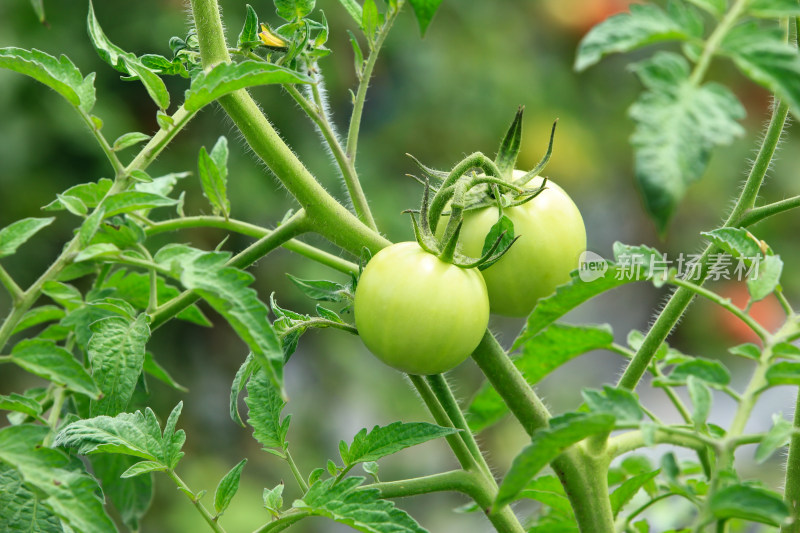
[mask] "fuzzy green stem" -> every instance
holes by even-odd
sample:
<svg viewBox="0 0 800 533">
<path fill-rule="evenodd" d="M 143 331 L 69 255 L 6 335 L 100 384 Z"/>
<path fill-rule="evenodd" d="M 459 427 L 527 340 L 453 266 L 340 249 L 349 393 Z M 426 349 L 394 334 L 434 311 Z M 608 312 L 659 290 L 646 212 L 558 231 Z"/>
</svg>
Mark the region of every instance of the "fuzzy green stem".
<svg viewBox="0 0 800 533">
<path fill-rule="evenodd" d="M 123 171 L 123 174 L 129 175 L 132 170 L 147 168 L 158 156 L 163 150 L 172 140 L 194 116 L 196 112 L 189 112 L 181 105 L 171 117 L 172 124 L 165 129 L 160 129 L 148 142 L 144 147 Z"/>
<path fill-rule="evenodd" d="M 239 90 L 218 99 L 221 105 L 239 129 L 249 145 L 273 172 L 281 182 L 305 209 L 314 223 L 314 229 L 328 239 L 354 254 L 359 256 L 364 245 L 375 253 L 390 243 L 362 222 L 334 199 L 314 178 L 283 140 L 246 91 Z M 203 67 L 210 68 L 217 64 L 231 61 L 227 50 L 217 0 L 191 0 Z"/>
<path fill-rule="evenodd" d="M 719 447 L 714 440 L 689 430 L 685 430 L 668 426 L 656 428 L 653 437 L 653 444 L 670 444 L 699 451 L 705 450 L 706 446 Z M 624 454 L 649 445 L 646 441 L 642 430 L 635 430 L 609 438 L 607 452 L 609 458 L 614 458 Z"/>
<path fill-rule="evenodd" d="M 116 153 L 105 138 L 96 125 L 89 114 L 79 109 L 79 114 L 86 124 L 95 138 L 97 142 L 106 156 L 114 171 L 117 176 L 121 175 L 124 171 L 124 166 L 119 159 Z"/>
<path fill-rule="evenodd" d="M 781 533 L 800 533 L 800 389 L 798 389 L 793 424 L 795 431 L 790 440 L 789 450 L 786 465 L 784 498 L 790 510 L 790 514 L 792 521 L 787 525 L 782 526 Z"/>
<path fill-rule="evenodd" d="M 461 429 L 460 436 L 469 450 L 476 462 L 488 479 L 494 481 L 493 475 L 481 451 L 458 403 L 446 379 L 443 374 L 437 374 L 435 375 L 427 376 L 427 380 L 433 392 L 437 397 L 441 403 L 450 420 L 456 428 Z"/>
<path fill-rule="evenodd" d="M 23 291 L 6 270 L 0 264 L 0 282 L 8 291 L 12 298 L 12 301 L 15 302 L 19 300 L 23 297 Z"/>
<path fill-rule="evenodd" d="M 285 455 L 285 459 L 291 470 L 294 477 L 297 482 L 303 493 L 307 492 L 309 488 L 302 474 L 301 474 L 297 465 L 293 459 L 290 453 L 287 448 Z"/>
<path fill-rule="evenodd" d="M 189 228 L 202 227 L 211 227 L 229 230 L 251 237 L 261 239 L 271 234 L 275 230 L 268 230 L 259 226 L 245 222 L 216 216 L 195 216 L 193 217 L 186 217 L 159 222 L 146 221 L 147 226 L 145 232 L 149 235 Z M 280 245 L 284 248 L 322 264 L 340 272 L 348 274 L 357 274 L 359 269 L 358 265 L 335 255 L 296 239 L 291 239 Z"/>
<path fill-rule="evenodd" d="M 197 498 L 197 497 L 180 477 L 174 472 L 174 471 L 170 470 L 165 473 L 175 482 L 178 487 L 189 499 L 211 529 L 217 533 L 225 533 L 225 531 L 217 522 L 214 517 Z"/>
<path fill-rule="evenodd" d="M 226 265 L 238 268 L 244 268 L 261 258 L 290 239 L 307 231 L 308 220 L 304 211 L 300 210 L 270 233 L 230 259 Z M 155 329 L 197 301 L 201 298 L 193 292 L 187 290 L 157 308 L 151 316 L 150 329 Z"/>
<path fill-rule="evenodd" d="M 43 441 L 43 446 L 48 447 L 53 443 L 60 419 L 61 413 L 66 396 L 64 387 L 58 385 L 53 392 L 53 403 L 47 421 L 50 431 Z"/>
<path fill-rule="evenodd" d="M 729 10 L 714 30 L 707 40 L 700 57 L 690 77 L 690 82 L 695 85 L 699 85 L 705 76 L 712 58 L 717 51 L 722 41 L 744 13 L 749 0 L 737 0 Z"/>
<path fill-rule="evenodd" d="M 653 356 L 683 315 L 694 296 L 693 292 L 687 288 L 680 287 L 672 295 L 643 340 L 642 344 L 621 377 L 617 384 L 618 388 L 634 389 L 646 371 Z M 788 113 L 788 106 L 782 102 L 774 105 L 772 115 L 757 156 L 735 205 L 722 227 L 737 227 L 742 215 L 753 206 L 778 144 Z M 699 264 L 704 267 L 715 246 L 708 245 L 701 256 Z M 707 271 L 703 268 L 698 285 L 702 285 Z"/>
<path fill-rule="evenodd" d="M 738 223 L 739 226 L 746 227 L 753 225 L 769 217 L 800 207 L 800 195 L 750 209 L 743 214 Z"/>
</svg>

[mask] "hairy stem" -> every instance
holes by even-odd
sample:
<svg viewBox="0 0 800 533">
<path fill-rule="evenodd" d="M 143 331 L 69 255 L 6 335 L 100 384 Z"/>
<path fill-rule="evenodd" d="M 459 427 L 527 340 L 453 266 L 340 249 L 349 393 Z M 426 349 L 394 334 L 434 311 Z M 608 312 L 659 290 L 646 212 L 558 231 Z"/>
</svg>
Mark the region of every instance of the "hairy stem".
<svg viewBox="0 0 800 533">
<path fill-rule="evenodd" d="M 800 389 L 798 389 L 793 424 L 795 431 L 790 440 L 789 451 L 786 463 L 785 485 L 784 498 L 789 507 L 792 520 L 789 524 L 781 527 L 781 533 L 800 533 Z"/>
<path fill-rule="evenodd" d="M 23 297 L 23 291 L 14 280 L 6 270 L 0 264 L 0 282 L 8 291 L 11 296 L 13 301 L 15 302 L 19 300 Z"/>
<path fill-rule="evenodd" d="M 737 0 L 723 18 L 706 41 L 704 48 L 698 61 L 691 75 L 690 80 L 694 85 L 699 85 L 704 78 L 710 64 L 711 60 L 718 49 L 723 39 L 726 35 L 738 21 L 743 14 L 748 3 L 748 0 Z"/>
<path fill-rule="evenodd" d="M 309 488 L 304 478 L 300 472 L 298 467 L 287 448 L 285 455 L 285 459 L 291 470 L 296 481 L 300 487 L 303 493 L 307 492 Z"/>
<path fill-rule="evenodd" d="M 180 477 L 173 471 L 170 470 L 166 472 L 170 478 L 174 481 L 177 486 L 189 499 L 211 529 L 217 533 L 225 533 L 225 531 L 217 522 L 214 517 L 197 498 L 197 497 Z"/>
<path fill-rule="evenodd" d="M 738 221 L 738 225 L 742 227 L 747 227 L 755 224 L 767 218 L 795 208 L 800 207 L 800 195 L 779 201 L 750 209 L 744 213 Z"/>
</svg>

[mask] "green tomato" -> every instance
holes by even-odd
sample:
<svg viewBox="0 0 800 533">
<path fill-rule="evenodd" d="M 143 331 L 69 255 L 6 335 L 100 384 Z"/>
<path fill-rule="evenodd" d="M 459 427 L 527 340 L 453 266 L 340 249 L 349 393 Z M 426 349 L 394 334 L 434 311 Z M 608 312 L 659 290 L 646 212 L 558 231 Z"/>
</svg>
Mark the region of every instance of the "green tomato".
<svg viewBox="0 0 800 533">
<path fill-rule="evenodd" d="M 489 303 L 486 286 L 478 269 L 464 269 L 444 262 L 435 256 L 426 252 L 415 242 L 400 242 L 381 250 L 370 260 L 359 279 L 354 298 L 355 321 L 360 336 L 369 350 L 386 364 L 406 373 L 424 375 L 441 373 L 453 368 L 465 360 L 478 345 L 486 330 L 489 318 Z"/>
<path fill-rule="evenodd" d="M 525 316 L 530 313 L 539 299 L 552 294 L 557 286 L 569 281 L 571 271 L 579 267 L 579 257 L 586 249 L 586 232 L 580 212 L 568 195 L 549 179 L 545 190 L 532 200 L 521 205 L 504 209 L 503 213 L 514 223 L 514 235 L 520 237 L 499 261 L 482 271 L 489 294 L 490 306 L 493 313 L 510 316 Z M 498 209 L 494 206 L 466 212 L 460 236 L 460 251 L 471 257 L 480 257 L 486 236 L 498 219 Z M 541 185 L 542 177 L 535 177 L 526 187 L 532 189 Z M 441 234 L 446 223 L 446 217 L 440 221 L 437 230 Z M 515 170 L 515 176 L 524 174 Z"/>
</svg>

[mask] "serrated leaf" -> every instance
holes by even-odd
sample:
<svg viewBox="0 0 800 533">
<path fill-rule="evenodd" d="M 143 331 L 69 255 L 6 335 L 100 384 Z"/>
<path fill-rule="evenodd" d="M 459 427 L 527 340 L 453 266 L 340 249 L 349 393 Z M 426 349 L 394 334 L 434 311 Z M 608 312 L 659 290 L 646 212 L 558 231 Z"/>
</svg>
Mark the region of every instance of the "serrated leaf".
<svg viewBox="0 0 800 533">
<path fill-rule="evenodd" d="M 181 245 L 169 245 L 158 252 L 155 257 L 156 262 L 166 265 L 173 270 L 187 289 L 193 290 L 223 316 L 248 346 L 256 359 L 268 374 L 269 378 L 282 394 L 284 357 L 280 340 L 268 319 L 269 310 L 250 286 L 254 278 L 251 274 L 230 266 L 225 266 L 231 254 L 216 252 L 204 252 Z"/>
<path fill-rule="evenodd" d="M 83 303 L 83 298 L 79 290 L 71 285 L 51 280 L 44 283 L 42 287 L 42 293 L 49 297 L 57 303 L 68 310 L 71 310 L 81 306 Z"/>
<path fill-rule="evenodd" d="M 550 427 L 538 429 L 531 437 L 531 443 L 522 450 L 515 458 L 499 489 L 497 497 L 494 503 L 494 508 L 498 509 L 514 500 L 536 474 L 567 448 L 591 435 L 612 431 L 614 424 L 614 416 L 609 414 L 568 413 L 550 420 Z"/>
<path fill-rule="evenodd" d="M 523 374 L 530 385 L 534 385 L 564 363 L 591 350 L 606 348 L 613 343 L 613 334 L 609 325 L 591 326 L 577 326 L 555 323 L 527 340 L 521 345 L 522 355 L 514 359 L 514 363 Z M 500 420 L 508 412 L 508 408 L 495 389 L 486 383 L 473 399 L 467 411 L 467 418 L 472 431 L 480 431 Z"/>
<path fill-rule="evenodd" d="M 789 105 L 795 115 L 800 114 L 800 56 L 796 48 L 786 42 L 781 29 L 776 27 L 762 27 L 754 23 L 736 26 L 726 35 L 721 44 L 720 52 L 730 57 L 741 71 L 752 80 L 774 92 Z"/>
<path fill-rule="evenodd" d="M 15 393 L 11 393 L 9 396 L 0 395 L 0 410 L 12 411 L 25 414 L 36 419 L 41 419 L 42 407 L 39 402 L 26 396 Z"/>
<path fill-rule="evenodd" d="M 669 374 L 668 377 L 670 381 L 678 383 L 686 383 L 689 377 L 689 375 L 713 385 L 724 386 L 729 385 L 731 379 L 729 370 L 719 361 L 698 357 L 688 361 L 677 364 Z"/>
<path fill-rule="evenodd" d="M 424 36 L 430 23 L 439 7 L 442 0 L 409 0 L 419 25 L 421 36 Z"/>
<path fill-rule="evenodd" d="M 139 79 L 154 102 L 163 110 L 169 108 L 170 97 L 165 85 L 161 78 L 141 62 L 133 53 L 127 52 L 115 45 L 107 38 L 95 16 L 92 3 L 90 1 L 87 19 L 88 32 L 94 47 L 101 59 L 120 72 Z"/>
<path fill-rule="evenodd" d="M 289 274 L 285 275 L 308 297 L 316 301 L 344 302 L 348 302 L 352 301 L 353 295 L 348 287 L 336 282 L 325 280 L 306 280 L 295 277 Z"/>
<path fill-rule="evenodd" d="M 738 518 L 755 522 L 778 526 L 789 516 L 789 511 L 781 496 L 774 492 L 751 486 L 736 484 L 724 488 L 712 494 L 709 503 L 710 510 L 715 518 L 720 519 Z"/>
<path fill-rule="evenodd" d="M 644 414 L 640 406 L 640 403 L 637 395 L 630 391 L 616 388 L 606 385 L 602 390 L 584 389 L 581 394 L 589 407 L 590 411 L 610 413 L 614 415 L 618 423 L 635 423 L 641 420 Z"/>
<path fill-rule="evenodd" d="M 258 17 L 253 7 L 249 4 L 246 5 L 247 11 L 245 21 L 242 29 L 238 36 L 237 45 L 241 50 L 247 47 L 248 43 L 252 43 L 258 41 Z"/>
<path fill-rule="evenodd" d="M 120 251 L 115 244 L 107 243 L 99 243 L 88 246 L 76 255 L 73 260 L 73 263 L 80 263 L 80 262 L 92 260 L 98 257 L 110 255 L 117 255 Z"/>
<path fill-rule="evenodd" d="M 129 478 L 138 476 L 149 473 L 160 471 L 166 471 L 166 467 L 159 462 L 149 461 L 139 461 L 134 464 L 119 476 L 123 478 Z"/>
<path fill-rule="evenodd" d="M 380 17 L 375 0 L 364 0 L 362 10 L 362 15 L 361 26 L 368 41 L 371 47 L 380 26 Z"/>
<path fill-rule="evenodd" d="M 28 50 L 12 47 L 0 48 L 0 68 L 8 69 L 31 77 L 53 89 L 74 106 L 86 113 L 91 111 L 95 103 L 94 72 L 84 78 L 78 69 L 64 54 L 59 59 L 37 49 Z"/>
<path fill-rule="evenodd" d="M 115 151 L 119 151 L 145 141 L 149 140 L 151 136 L 140 132 L 130 132 L 122 135 L 113 142 L 112 149 Z"/>
<path fill-rule="evenodd" d="M 23 244 L 36 234 L 40 230 L 49 225 L 55 220 L 52 216 L 48 218 L 26 218 L 15 222 L 0 230 L 0 258 L 14 254 L 19 246 Z"/>
<path fill-rule="evenodd" d="M 134 187 L 136 191 L 145 192 L 155 194 L 162 196 L 169 196 L 180 179 L 182 179 L 190 175 L 190 172 L 176 172 L 153 178 L 150 183 L 137 183 Z"/>
<path fill-rule="evenodd" d="M 708 12 L 717 18 L 720 18 L 724 14 L 727 9 L 727 0 L 688 0 L 693 4 Z"/>
<path fill-rule="evenodd" d="M 99 487 L 96 481 L 86 473 L 82 463 L 78 459 L 69 457 L 61 451 L 40 444 L 50 430 L 45 426 L 23 424 L 4 428 L 0 432 L 0 461 L 12 465 L 21 476 L 27 486 L 35 488 L 38 493 L 46 495 L 47 506 L 71 528 L 82 533 L 106 533 L 117 530 L 105 511 Z"/>
<path fill-rule="evenodd" d="M 44 305 L 29 310 L 22 317 L 17 324 L 12 333 L 15 334 L 31 327 L 47 322 L 55 321 L 59 320 L 65 316 L 64 310 L 56 306 L 50 305 Z"/>
<path fill-rule="evenodd" d="M 358 531 L 369 533 L 428 533 L 404 511 L 395 507 L 394 503 L 380 498 L 378 490 L 367 487 L 361 488 L 357 487 L 363 482 L 364 477 L 348 477 L 335 484 L 336 479 L 329 479 L 315 483 L 304 496 L 302 500 L 295 501 L 294 506 L 302 509 L 313 515 L 325 517 L 350 527 Z"/>
<path fill-rule="evenodd" d="M 63 530 L 59 519 L 45 502 L 46 495 L 40 496 L 25 486 L 23 478 L 17 470 L 6 464 L 0 463 L 0 515 L 0 531 L 11 533 L 23 532 L 34 533 L 59 533 Z"/>
<path fill-rule="evenodd" d="M 104 203 L 107 217 L 144 209 L 150 209 L 158 207 L 172 206 L 177 204 L 177 200 L 156 194 L 133 190 L 135 191 L 124 191 L 108 197 Z"/>
<path fill-rule="evenodd" d="M 144 313 L 132 321 L 120 316 L 104 318 L 91 324 L 92 336 L 88 343 L 87 351 L 93 378 L 100 386 L 104 396 L 100 399 L 92 402 L 90 408 L 91 416 L 104 415 L 116 415 L 127 408 L 143 368 L 145 353 L 145 346 L 151 334 Z"/>
<path fill-rule="evenodd" d="M 27 371 L 77 392 L 88 395 L 92 398 L 97 398 L 101 392 L 92 378 L 70 352 L 52 342 L 35 339 L 27 339 L 19 342 L 11 351 L 11 361 Z"/>
<path fill-rule="evenodd" d="M 615 490 L 610 495 L 610 500 L 613 513 L 615 518 L 626 504 L 632 499 L 641 488 L 653 479 L 659 474 L 660 470 L 643 473 L 632 477 L 626 480 Z"/>
<path fill-rule="evenodd" d="M 340 4 L 344 7 L 347 12 L 360 27 L 362 18 L 362 9 L 360 5 L 354 0 L 339 0 Z"/>
<path fill-rule="evenodd" d="M 105 209 L 103 206 L 96 208 L 90 216 L 85 219 L 78 232 L 78 242 L 81 247 L 86 247 L 93 239 L 105 217 Z"/>
<path fill-rule="evenodd" d="M 254 430 L 253 437 L 267 449 L 273 449 L 282 455 L 286 450 L 287 445 L 286 438 L 291 416 L 281 417 L 281 413 L 285 405 L 280 393 L 267 377 L 265 370 L 256 367 L 246 386 L 248 394 L 245 400 L 248 407 L 248 422 Z"/>
<path fill-rule="evenodd" d="M 278 516 L 283 506 L 283 500 L 282 495 L 284 487 L 283 483 L 276 485 L 273 489 L 264 488 L 263 497 L 264 507 L 274 516 Z"/>
<path fill-rule="evenodd" d="M 513 221 L 504 214 L 494 223 L 485 237 L 481 253 L 481 257 L 488 253 L 494 245 L 498 238 L 502 237 L 496 250 L 502 250 L 508 247 L 513 242 L 515 237 Z M 498 261 L 503 256 L 499 256 L 482 263 L 479 267 L 480 271 L 488 268 Z"/>
<path fill-rule="evenodd" d="M 54 445 L 75 448 L 77 453 L 83 455 L 102 453 L 123 454 L 156 462 L 168 468 L 173 468 L 182 454 L 180 450 L 185 440 L 184 430 L 174 431 L 174 421 L 180 412 L 183 403 L 179 403 L 173 411 L 165 427 L 163 434 L 153 411 L 149 407 L 144 410 L 133 413 L 120 413 L 114 417 L 100 416 L 73 422 L 62 429 L 55 438 Z"/>
<path fill-rule="evenodd" d="M 701 35 L 697 35 L 697 21 L 689 25 L 685 20 L 691 16 L 686 8 L 676 2 L 668 13 L 656 5 L 631 4 L 630 12 L 612 16 L 594 27 L 584 36 L 579 45 L 574 67 L 577 71 L 581 71 L 596 63 L 605 56 L 612 53 L 626 52 L 655 43 L 672 40 L 686 41 L 702 35 L 702 24 L 700 27 Z"/>
<path fill-rule="evenodd" d="M 170 60 L 163 56 L 155 54 L 144 54 L 138 58 L 143 66 L 157 74 L 162 75 L 178 75 L 184 78 L 189 78 L 190 74 L 180 57 Z M 160 108 L 157 112 L 157 122 L 158 120 L 158 115 L 166 116 Z"/>
<path fill-rule="evenodd" d="M 111 179 L 102 178 L 96 182 L 85 183 L 73 186 L 65 191 L 59 196 L 77 198 L 85 206 L 89 208 L 95 208 L 109 191 L 113 183 Z M 66 209 L 65 205 L 58 199 L 41 208 L 46 211 L 53 211 Z"/>
<path fill-rule="evenodd" d="M 240 394 L 244 389 L 253 372 L 258 368 L 257 363 L 254 359 L 252 354 L 248 354 L 246 359 L 237 371 L 231 385 L 231 389 L 229 406 L 231 419 L 244 428 L 245 424 L 242 420 L 239 412 L 238 401 Z"/>
<path fill-rule="evenodd" d="M 248 459 L 243 459 L 226 474 L 219 483 L 215 492 L 214 505 L 215 511 L 217 516 L 221 515 L 227 508 L 238 490 L 242 470 Z"/>
<path fill-rule="evenodd" d="M 773 426 L 758 445 L 755 454 L 755 461 L 760 464 L 764 462 L 776 451 L 780 448 L 788 444 L 793 432 L 793 425 L 780 414 L 773 414 L 772 418 Z"/>
<path fill-rule="evenodd" d="M 397 452 L 403 449 L 458 432 L 456 428 L 448 428 L 428 423 L 411 423 L 395 422 L 387 426 L 376 426 L 368 433 L 365 427 L 354 437 L 352 444 L 348 447 L 343 441 L 340 445 L 341 456 L 345 467 L 363 462 L 374 461 Z"/>
<path fill-rule="evenodd" d="M 646 209 L 662 234 L 689 185 L 700 178 L 705 171 L 712 150 L 715 146 L 729 144 L 744 131 L 737 121 L 745 116 L 745 110 L 732 92 L 721 84 L 711 83 L 696 87 L 689 79 L 689 66 L 686 60 L 674 53 L 658 52 L 652 59 L 636 64 L 635 71 L 647 89 L 629 109 L 629 115 L 636 121 L 636 130 L 630 139 L 635 151 L 636 176 L 643 195 Z"/>
<path fill-rule="evenodd" d="M 751 0 L 748 5 L 747 12 L 752 15 L 759 17 L 773 18 L 790 17 L 795 17 L 800 15 L 800 4 L 794 0 Z"/>
<path fill-rule="evenodd" d="M 135 458 L 123 455 L 100 454 L 92 457 L 91 463 L 93 472 L 100 482 L 104 495 L 109 498 L 119 513 L 123 522 L 131 531 L 139 531 L 140 521 L 149 509 L 154 496 L 153 478 L 149 475 L 140 475 L 146 473 L 140 470 L 137 476 L 124 475 L 138 464 Z"/>
<path fill-rule="evenodd" d="M 226 137 L 220 136 L 210 155 L 203 146 L 199 152 L 198 163 L 199 175 L 204 194 L 211 204 L 214 214 L 222 214 L 227 220 L 230 210 L 230 202 L 227 196 L 227 163 L 228 151 Z"/>
<path fill-rule="evenodd" d="M 196 111 L 208 104 L 225 95 L 236 90 L 259 85 L 274 84 L 280 84 L 313 83 L 313 80 L 305 75 L 284 67 L 259 61 L 245 61 L 238 63 L 222 63 L 216 66 L 209 71 L 200 73 L 193 80 L 190 88 L 186 93 L 184 107 L 189 111 Z"/>
</svg>

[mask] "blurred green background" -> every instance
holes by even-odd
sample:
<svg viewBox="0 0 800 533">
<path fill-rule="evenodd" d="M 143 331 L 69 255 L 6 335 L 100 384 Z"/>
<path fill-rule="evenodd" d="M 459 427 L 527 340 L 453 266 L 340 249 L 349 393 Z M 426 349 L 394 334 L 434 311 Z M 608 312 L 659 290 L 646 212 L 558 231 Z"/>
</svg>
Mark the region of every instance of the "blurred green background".
<svg viewBox="0 0 800 533">
<path fill-rule="evenodd" d="M 408 219 L 401 211 L 418 205 L 421 187 L 404 175 L 416 171 L 406 152 L 435 168 L 446 169 L 476 149 L 493 155 L 518 105 L 526 106 L 521 168 L 531 168 L 544 153 L 552 120 L 559 119 L 554 154 L 546 174 L 568 191 L 584 214 L 590 250 L 609 258 L 614 241 L 655 246 L 672 257 L 701 250 L 701 232 L 719 223 L 746 173 L 769 108 L 769 94 L 741 78 L 730 64 L 717 63 L 709 77 L 730 85 L 747 107 L 746 137 L 715 152 L 704 180 L 690 188 L 665 240 L 660 240 L 644 212 L 634 182 L 626 109 L 638 95 L 639 84 L 626 67 L 630 57 L 613 57 L 580 75 L 571 70 L 577 42 L 591 25 L 626 6 L 625 0 L 445 0 L 423 40 L 409 9 L 402 14 L 378 63 L 365 109 L 357 166 L 381 230 L 393 241 L 413 238 Z M 175 321 L 155 332 L 150 348 L 160 361 L 190 392 L 182 394 L 153 381 L 150 404 L 162 419 L 179 400 L 186 402 L 180 424 L 187 432 L 186 456 L 178 469 L 192 488 L 213 491 L 220 477 L 243 457 L 248 457 L 241 489 L 221 523 L 231 532 L 251 530 L 268 518 L 261 506 L 261 490 L 286 480 L 285 501 L 299 496 L 288 468 L 272 455 L 262 453 L 248 430 L 228 419 L 229 384 L 248 351 L 226 325 L 207 330 Z M 285 371 L 293 420 L 289 434 L 292 453 L 305 474 L 336 456 L 339 439 L 349 440 L 363 426 L 430 419 L 404 377 L 371 357 L 358 339 L 336 330 L 307 333 Z M 68 105 L 44 86 L 15 73 L 0 70 L 0 227 L 32 215 L 67 187 L 109 175 L 111 171 L 92 138 Z M 48 25 L 39 24 L 27 0 L 0 1 L 0 44 L 67 54 L 84 73 L 97 72 L 97 107 L 108 140 L 130 131 L 155 132 L 155 109 L 141 85 L 124 81 L 97 57 L 85 32 L 86 2 L 45 1 Z M 195 173 L 183 181 L 187 214 L 211 213 L 195 178 L 199 146 L 211 148 L 220 134 L 231 139 L 229 188 L 233 217 L 272 228 L 295 204 L 247 147 L 219 107 L 208 106 L 149 169 L 152 176 L 187 170 Z M 95 0 L 97 18 L 112 41 L 130 52 L 169 55 L 168 38 L 187 33 L 189 13 L 181 0 L 142 0 L 135 4 Z M 277 87 L 254 89 L 253 94 L 289 144 L 325 186 L 341 197 L 344 188 L 315 130 L 287 94 Z M 726 357 L 726 347 L 750 340 L 735 319 L 702 302 L 694 306 L 670 341 L 688 353 L 722 359 L 736 370 L 734 385 L 740 385 L 750 369 Z M 568 320 L 611 324 L 622 343 L 630 329 L 646 329 L 667 292 L 638 284 L 598 298 L 568 316 Z M 345 131 L 355 79 L 346 29 L 357 29 L 336 0 L 317 0 L 330 23 L 332 55 L 321 62 L 339 131 Z M 615 382 L 624 362 L 610 353 L 590 353 L 558 370 L 537 388 L 556 413 L 578 406 L 581 388 Z M 314 307 L 284 276 L 285 271 L 302 278 L 344 278 L 280 249 L 253 266 L 262 300 L 274 292 L 279 305 L 307 313 Z M 451 512 L 466 501 L 459 496 L 438 494 L 398 502 L 432 532 L 478 532 L 490 529 L 482 517 Z M 56 223 L 3 263 L 23 286 L 33 281 L 57 253 L 77 223 L 70 215 L 60 215 Z M 153 532 L 195 531 L 205 527 L 192 507 L 165 477 L 157 477 L 157 495 L 142 531 Z M 790 298 L 800 296 L 798 214 L 790 213 L 753 229 L 785 259 L 784 288 Z M 381 478 L 387 480 L 431 473 L 457 466 L 444 442 L 436 441 L 381 461 Z M 790 132 L 762 194 L 766 201 L 799 194 L 797 135 Z M 525 441 L 525 434 L 509 419 L 480 435 L 492 465 L 502 473 Z M 752 430 L 767 429 L 771 412 L 792 410 L 792 391 L 774 389 L 754 416 Z M 172 239 L 211 249 L 225 238 L 218 230 L 197 230 L 154 238 L 153 250 Z M 467 400 L 481 383 L 480 373 L 469 361 L 449 374 L 458 396 Z M 766 468 L 750 468 L 752 449 L 745 447 L 739 457 L 745 473 L 777 485 L 783 473 L 776 455 Z M 222 0 L 229 43 L 234 41 L 244 20 L 245 2 Z M 4 365 L 0 377 L 0 394 L 37 384 L 34 377 Z M 677 420 L 661 393 L 643 386 L 640 391 L 649 407 L 668 420 Z M 492 327 L 510 344 L 523 321 L 493 318 Z M 742 304 L 743 284 L 721 281 L 709 285 Z M 308 520 L 292 529 L 301 532 L 342 531 L 330 522 Z M 730 420 L 732 404 L 717 397 L 713 418 L 721 426 Z M 780 316 L 774 301 L 758 306 L 759 319 L 770 325 Z M 262 20 L 278 24 L 271 1 L 252 3 Z M 173 102 L 179 102 L 187 80 L 169 79 Z M 250 241 L 233 235 L 223 247 L 238 252 Z M 10 302 L 0 293 L 0 314 L 5 314 Z"/>
</svg>

